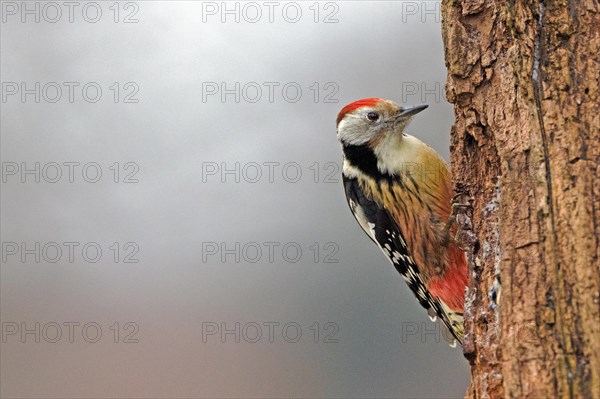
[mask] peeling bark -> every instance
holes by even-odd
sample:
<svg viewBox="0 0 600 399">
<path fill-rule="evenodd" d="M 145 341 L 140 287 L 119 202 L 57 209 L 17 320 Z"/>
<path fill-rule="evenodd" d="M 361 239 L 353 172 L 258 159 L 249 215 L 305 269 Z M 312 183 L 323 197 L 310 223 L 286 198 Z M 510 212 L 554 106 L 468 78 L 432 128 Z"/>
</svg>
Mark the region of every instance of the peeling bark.
<svg viewBox="0 0 600 399">
<path fill-rule="evenodd" d="M 468 251 L 470 267 L 465 316 L 464 353 L 472 367 L 472 383 L 466 397 L 479 398 L 600 398 L 600 178 L 600 7 L 597 1 L 524 1 L 502 2 L 480 0 L 442 1 L 442 27 L 448 72 L 446 95 L 455 108 L 456 119 L 451 138 L 451 164 L 457 187 L 474 197 L 473 228 L 477 239 Z"/>
</svg>

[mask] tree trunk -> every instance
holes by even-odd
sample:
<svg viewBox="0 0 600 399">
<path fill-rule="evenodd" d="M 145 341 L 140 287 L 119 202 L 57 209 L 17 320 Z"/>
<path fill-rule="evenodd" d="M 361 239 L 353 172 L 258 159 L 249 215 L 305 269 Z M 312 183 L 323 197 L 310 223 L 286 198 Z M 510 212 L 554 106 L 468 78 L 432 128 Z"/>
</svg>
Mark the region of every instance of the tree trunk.
<svg viewBox="0 0 600 399">
<path fill-rule="evenodd" d="M 452 129 L 451 148 L 452 169 L 456 185 L 474 198 L 472 226 L 477 240 L 467 248 L 470 266 L 465 317 L 464 353 L 472 367 L 472 383 L 466 397 L 481 398 L 600 398 L 600 122 L 600 14 L 598 1 L 527 1 L 499 2 L 480 0 L 442 1 L 442 26 L 448 72 L 447 98 L 455 107 L 456 122 Z"/>
</svg>

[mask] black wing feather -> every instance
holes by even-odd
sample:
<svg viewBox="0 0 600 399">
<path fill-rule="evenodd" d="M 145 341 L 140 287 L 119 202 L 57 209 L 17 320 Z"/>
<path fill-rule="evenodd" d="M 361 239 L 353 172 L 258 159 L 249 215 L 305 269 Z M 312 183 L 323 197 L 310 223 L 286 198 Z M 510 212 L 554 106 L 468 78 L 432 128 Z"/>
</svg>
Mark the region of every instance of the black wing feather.
<svg viewBox="0 0 600 399">
<path fill-rule="evenodd" d="M 386 209 L 382 208 L 374 201 L 368 198 L 360 187 L 357 179 L 343 175 L 343 181 L 348 203 L 353 214 L 365 232 L 381 249 L 396 269 L 403 277 L 421 305 L 427 309 L 430 317 L 440 316 L 443 328 L 442 334 L 451 344 L 455 339 L 461 342 L 462 334 L 457 329 L 457 325 L 447 313 L 450 309 L 444 309 L 438 298 L 432 297 L 421 279 L 418 268 L 409 252 L 402 231 Z"/>
</svg>

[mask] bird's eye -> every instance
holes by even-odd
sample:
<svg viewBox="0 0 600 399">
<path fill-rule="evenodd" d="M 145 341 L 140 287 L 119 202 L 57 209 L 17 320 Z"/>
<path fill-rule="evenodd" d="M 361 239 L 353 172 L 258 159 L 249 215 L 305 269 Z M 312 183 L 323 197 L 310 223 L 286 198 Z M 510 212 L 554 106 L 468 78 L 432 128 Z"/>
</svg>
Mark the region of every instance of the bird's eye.
<svg viewBox="0 0 600 399">
<path fill-rule="evenodd" d="M 379 114 L 376 112 L 369 112 L 367 115 L 367 119 L 371 121 L 377 121 L 375 120 L 379 119 Z"/>
</svg>

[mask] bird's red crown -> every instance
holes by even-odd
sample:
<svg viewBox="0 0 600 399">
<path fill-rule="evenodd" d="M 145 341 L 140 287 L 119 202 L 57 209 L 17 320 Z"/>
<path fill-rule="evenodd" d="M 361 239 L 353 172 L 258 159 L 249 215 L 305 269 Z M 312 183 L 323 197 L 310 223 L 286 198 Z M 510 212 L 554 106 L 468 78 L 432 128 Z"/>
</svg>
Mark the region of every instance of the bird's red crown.
<svg viewBox="0 0 600 399">
<path fill-rule="evenodd" d="M 359 108 L 366 106 L 372 106 L 382 100 L 381 98 L 366 98 L 351 103 L 342 108 L 337 117 L 336 124 L 339 124 L 342 119 L 343 119 L 345 115 Z"/>
</svg>

